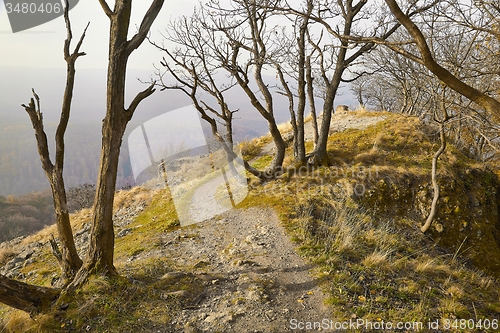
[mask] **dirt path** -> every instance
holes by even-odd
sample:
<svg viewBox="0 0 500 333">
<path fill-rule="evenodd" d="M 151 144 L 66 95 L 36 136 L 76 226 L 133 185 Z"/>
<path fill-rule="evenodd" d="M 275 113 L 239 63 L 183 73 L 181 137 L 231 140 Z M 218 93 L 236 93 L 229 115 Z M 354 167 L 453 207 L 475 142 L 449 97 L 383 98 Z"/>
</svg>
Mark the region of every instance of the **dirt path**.
<svg viewBox="0 0 500 333">
<path fill-rule="evenodd" d="M 299 329 L 291 330 L 291 324 L 295 321 L 320 321 L 329 317 L 329 312 L 324 303 L 325 296 L 310 273 L 310 265 L 294 252 L 294 248 L 274 211 L 267 208 L 252 208 L 247 210 L 231 210 L 214 219 L 169 233 L 163 235 L 161 255 L 175 258 L 176 263 L 184 267 L 194 267 L 192 273 L 207 281 L 202 293 L 193 298 L 189 307 L 184 309 L 178 318 L 171 323 L 170 332 L 303 332 Z M 170 273 L 172 277 L 186 275 L 184 270 Z"/>
<path fill-rule="evenodd" d="M 225 181 L 222 175 L 211 180 L 197 188 L 193 195 L 191 202 L 190 208 L 188 213 L 191 220 L 195 222 L 201 222 L 206 220 L 218 214 L 225 212 L 228 209 L 222 205 L 216 198 L 216 188 Z"/>
</svg>

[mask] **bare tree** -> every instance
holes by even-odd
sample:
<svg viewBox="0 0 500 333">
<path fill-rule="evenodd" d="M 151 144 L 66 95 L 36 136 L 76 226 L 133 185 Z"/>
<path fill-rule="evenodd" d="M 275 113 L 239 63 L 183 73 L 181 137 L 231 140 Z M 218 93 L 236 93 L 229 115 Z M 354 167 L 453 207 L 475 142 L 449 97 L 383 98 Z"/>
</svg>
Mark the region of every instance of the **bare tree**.
<svg viewBox="0 0 500 333">
<path fill-rule="evenodd" d="M 279 92 L 287 97 L 289 102 L 290 121 L 293 131 L 293 145 L 295 162 L 300 165 L 306 163 L 305 136 L 305 131 L 304 127 L 306 106 L 308 99 L 311 111 L 313 114 L 313 124 L 317 135 L 317 128 L 314 95 L 314 90 L 311 66 L 311 54 L 316 50 L 309 51 L 307 42 L 309 27 L 309 18 L 314 8 L 314 4 L 312 0 L 307 0 L 304 4 L 305 8 L 303 10 L 305 15 L 300 16 L 294 14 L 290 20 L 294 22 L 293 26 L 293 32 L 291 35 L 284 27 L 281 31 L 275 30 L 276 35 L 275 42 L 283 53 L 277 54 L 275 59 L 270 59 L 274 66 L 277 72 L 277 76 L 280 81 Z M 295 110 L 295 99 L 297 99 L 297 107 Z M 317 136 L 316 134 L 313 141 L 317 142 Z M 283 15 L 289 16 L 286 10 Z"/>
<path fill-rule="evenodd" d="M 232 135 L 232 115 L 236 110 L 230 111 L 225 95 L 237 86 L 241 88 L 248 97 L 251 103 L 267 122 L 272 137 L 277 149 L 273 160 L 268 168 L 263 171 L 256 170 L 244 162 L 247 170 L 261 179 L 273 178 L 280 173 L 285 153 L 285 144 L 277 126 L 274 114 L 275 102 L 270 84 L 265 82 L 263 74 L 273 63 L 270 59 L 275 59 L 279 49 L 268 42 L 275 32 L 267 29 L 267 23 L 274 14 L 272 9 L 262 7 L 254 1 L 231 1 L 229 9 L 216 2 L 211 2 L 200 6 L 190 18 L 185 17 L 171 24 L 166 39 L 177 44 L 177 48 L 170 50 L 163 48 L 167 52 L 168 60 L 162 63 L 177 83 L 168 85 L 167 89 L 181 89 L 190 97 L 203 118 L 211 124 L 213 134 L 217 137 L 218 130 L 216 119 L 222 120 L 226 128 L 226 135 Z M 210 101 L 196 94 L 200 91 L 205 91 L 218 105 L 217 110 Z M 277 0 L 270 2 L 271 7 Z M 224 78 L 224 74 L 230 78 Z M 230 155 L 235 153 L 228 151 Z"/>
<path fill-rule="evenodd" d="M 268 19 L 274 14 L 273 8 L 280 0 L 270 1 L 266 7 L 262 7 L 256 1 L 232 0 L 233 10 L 228 10 L 218 5 L 209 5 L 210 9 L 220 12 L 220 18 L 212 20 L 212 24 L 205 27 L 224 34 L 227 43 L 231 48 L 230 58 L 223 60 L 223 66 L 233 77 L 249 98 L 252 105 L 268 123 L 269 130 L 276 147 L 276 153 L 266 172 L 268 178 L 274 177 L 281 172 L 282 165 L 285 155 L 286 145 L 278 128 L 274 114 L 275 103 L 271 89 L 262 76 L 264 71 L 272 62 L 271 61 L 280 50 L 271 48 L 267 42 L 271 33 L 267 28 Z M 264 102 L 262 104 L 259 97 L 250 86 L 250 77 L 253 70 L 253 79 Z"/>
<path fill-rule="evenodd" d="M 125 80 L 128 60 L 133 51 L 142 44 L 163 5 L 164 0 L 154 0 L 144 16 L 137 32 L 132 38 L 127 39 L 132 8 L 132 0 L 115 0 L 115 5 L 113 11 L 105 0 L 98 0 L 110 21 L 109 57 L 107 79 L 107 98 L 106 115 L 103 121 L 102 132 L 102 146 L 99 171 L 96 187 L 96 196 L 92 214 L 89 250 L 83 265 L 70 286 L 74 287 L 84 283 L 90 274 L 117 275 L 113 262 L 114 249 L 113 206 L 119 157 L 122 140 L 126 127 L 140 103 L 154 92 L 154 84 L 137 94 L 128 107 L 125 107 Z"/>
<path fill-rule="evenodd" d="M 88 25 L 85 29 L 73 52 L 70 54 L 70 47 L 72 39 L 72 32 L 69 17 L 68 3 L 66 1 L 66 6 L 64 12 L 64 16 L 66 24 L 67 35 L 64 45 L 64 58 L 67 64 L 67 72 L 66 85 L 62 105 L 62 109 L 59 124 L 56 131 L 55 138 L 55 148 L 56 152 L 54 164 L 50 158 L 47 137 L 44 129 L 43 116 L 40 107 L 40 99 L 33 89 L 34 100 L 33 97 L 28 106 L 22 104 L 29 116 L 35 132 L 38 150 L 43 169 L 51 186 L 56 216 L 56 224 L 59 238 L 61 245 L 61 251 L 57 248 L 57 244 L 53 242 L 53 251 L 60 264 L 62 272 L 61 281 L 64 284 L 71 280 L 82 265 L 82 261 L 78 255 L 75 245 L 71 227 L 66 192 L 63 175 L 65 147 L 64 138 L 69 120 L 76 72 L 75 65 L 76 61 L 80 56 L 84 56 L 85 52 L 80 52 L 80 48 L 83 42 Z"/>
<path fill-rule="evenodd" d="M 39 155 L 46 175 L 51 187 L 56 217 L 56 224 L 61 248 L 61 252 L 53 240 L 53 252 L 58 260 L 62 270 L 61 279 L 61 284 L 65 285 L 71 281 L 83 263 L 77 253 L 70 222 L 65 186 L 63 177 L 64 157 L 65 150 L 64 139 L 69 119 L 76 71 L 75 67 L 76 59 L 86 54 L 79 51 L 85 37 L 86 27 L 72 54 L 69 52 L 72 39 L 72 32 L 69 17 L 69 8 L 68 1 L 65 2 L 64 17 L 66 25 L 67 35 L 64 45 L 64 55 L 67 65 L 67 75 L 60 119 L 55 135 L 56 147 L 56 155 L 54 164 L 50 158 L 47 136 L 44 129 L 43 116 L 40 107 L 40 97 L 33 91 L 34 96 L 28 105 L 22 105 L 28 114 L 34 129 Z M 59 296 L 61 290 L 35 286 L 12 280 L 0 274 L 0 302 L 21 310 L 34 314 L 44 310 Z"/>
<path fill-rule="evenodd" d="M 113 264 L 114 239 L 113 220 L 113 206 L 119 154 L 122 138 L 127 124 L 131 119 L 139 103 L 154 92 L 154 84 L 137 94 L 127 109 L 124 105 L 125 78 L 128 56 L 140 46 L 163 5 L 164 0 L 154 0 L 144 17 L 137 33 L 129 41 L 127 38 L 132 4 L 132 0 L 116 0 L 112 11 L 105 0 L 99 0 L 100 4 L 110 20 L 110 36 L 107 91 L 107 112 L 103 122 L 101 163 L 93 212 L 89 252 L 83 264 L 66 288 L 75 288 L 84 283 L 90 274 L 98 274 L 113 275 L 117 274 Z M 19 282 L 0 276 L 0 302 L 33 314 L 47 310 L 61 293 L 61 289 L 44 288 Z M 57 162 L 63 157 L 64 145 L 62 140 L 67 121 L 72 90 L 72 79 L 67 84 L 60 125 L 56 134 L 56 166 L 51 167 L 47 155 L 47 141 L 43 128 L 42 116 L 39 106 L 39 101 L 36 95 L 37 103 L 33 100 L 25 107 L 34 125 L 44 170 L 62 172 L 62 162 Z M 67 22 L 68 37 L 65 47 L 65 55 L 69 68 L 74 70 L 74 60 L 84 54 L 79 52 L 80 42 L 74 53 L 69 56 L 70 26 Z M 56 177 L 56 191 L 60 198 L 54 197 L 56 208 L 59 203 L 62 213 L 67 212 L 67 205 L 64 201 L 56 202 L 65 198 L 62 180 Z M 67 233 L 69 243 L 73 240 L 69 223 L 63 226 Z M 67 78 L 74 78 L 74 71 L 69 70 Z M 66 1 L 65 17 L 68 22 L 68 5 Z M 62 241 L 63 250 L 69 244 Z"/>
<path fill-rule="evenodd" d="M 500 45 L 497 37 L 498 33 L 491 27 L 497 19 L 492 16 L 492 9 L 488 3 L 481 1 L 473 2 L 449 0 L 437 3 L 411 18 L 425 37 L 428 48 L 435 62 L 440 64 L 456 79 L 490 97 L 498 100 L 500 64 L 496 56 Z M 366 76 L 359 82 L 362 87 L 362 98 L 373 106 L 396 112 L 403 112 L 418 116 L 429 121 L 433 119 L 432 113 L 433 103 L 440 104 L 435 99 L 435 87 L 440 85 L 441 80 L 427 68 L 413 37 L 408 35 L 407 31 L 402 30 L 392 36 L 390 40 L 376 41 L 389 47 L 376 49 L 366 58 L 365 65 L 367 71 L 375 71 L 373 75 Z M 456 91 L 448 91 L 446 95 L 450 99 L 454 120 L 450 125 L 448 136 L 459 147 L 470 156 L 481 161 L 494 158 L 498 150 L 498 137 L 492 114 L 470 99 Z M 377 86 L 369 82 L 378 82 Z M 410 11 L 412 6 L 404 10 Z"/>
<path fill-rule="evenodd" d="M 376 39 L 384 40 L 390 37 L 398 28 L 399 24 L 391 24 L 385 21 L 383 13 L 380 14 L 378 6 L 367 6 L 367 1 L 363 0 L 356 2 L 352 0 L 344 1 L 327 1 L 323 3 L 313 2 L 314 6 L 312 10 L 305 10 L 293 8 L 288 6 L 280 10 L 303 17 L 307 17 L 309 22 L 314 23 L 316 27 L 309 28 L 306 32 L 307 40 L 316 53 L 317 66 L 316 71 L 316 84 L 324 86 L 323 95 L 323 101 L 322 122 L 318 134 L 317 144 L 312 152 L 306 156 L 308 163 L 314 165 L 327 164 L 327 143 L 335 99 L 341 83 L 356 80 L 359 75 L 350 73 L 350 68 L 357 63 L 357 60 L 376 46 L 376 42 L 363 38 L 364 35 L 377 36 Z M 366 27 L 366 20 L 370 20 L 374 25 L 369 32 Z M 318 31 L 319 28 L 320 34 L 316 39 L 311 31 Z M 330 39 L 322 42 L 324 32 Z M 306 55 L 306 68 L 311 63 Z M 312 82 L 312 74 L 307 79 Z"/>
<path fill-rule="evenodd" d="M 163 73 L 159 68 L 156 74 L 159 79 L 158 85 L 163 89 L 180 90 L 190 98 L 202 118 L 210 124 L 212 133 L 215 138 L 226 153 L 230 161 L 234 161 L 237 157 L 234 151 L 233 126 L 233 115 L 240 109 L 231 109 L 226 99 L 226 95 L 230 93 L 237 83 L 225 80 L 220 83 L 219 71 L 224 71 L 220 61 L 220 55 L 224 50 L 220 48 L 214 53 L 214 47 L 222 47 L 217 42 L 217 37 L 215 31 L 205 29 L 202 23 L 206 21 L 205 12 L 196 12 L 190 17 L 183 17 L 177 21 L 173 22 L 163 37 L 169 41 L 175 43 L 176 47 L 170 50 L 166 47 L 150 41 L 156 47 L 167 54 L 160 63 L 167 70 Z M 254 168 L 244 161 L 245 168 L 254 175 L 265 180 L 266 174 Z M 175 83 L 166 82 L 165 76 L 175 79 Z M 218 128 L 221 121 L 224 129 Z M 212 106 L 214 101 L 219 107 Z M 224 57 L 228 58 L 227 53 Z"/>
<path fill-rule="evenodd" d="M 498 121 L 500 118 L 500 103 L 497 99 L 469 84 L 436 61 L 435 57 L 426 37 L 418 26 L 412 20 L 408 15 L 404 13 L 398 4 L 395 0 L 385 0 L 391 11 L 396 18 L 405 28 L 413 39 L 418 51 L 419 55 L 407 52 L 403 52 L 405 56 L 423 64 L 435 75 L 449 87 L 485 109 L 489 113 Z M 469 6 L 481 6 L 485 11 L 476 13 L 480 15 L 485 12 L 498 15 L 500 11 L 492 2 L 475 1 Z M 484 20 L 480 22 L 480 26 L 475 26 L 471 20 L 465 20 L 465 25 L 474 26 L 471 28 L 481 31 L 485 31 L 491 34 L 494 39 L 498 39 L 498 32 L 484 25 Z"/>
</svg>

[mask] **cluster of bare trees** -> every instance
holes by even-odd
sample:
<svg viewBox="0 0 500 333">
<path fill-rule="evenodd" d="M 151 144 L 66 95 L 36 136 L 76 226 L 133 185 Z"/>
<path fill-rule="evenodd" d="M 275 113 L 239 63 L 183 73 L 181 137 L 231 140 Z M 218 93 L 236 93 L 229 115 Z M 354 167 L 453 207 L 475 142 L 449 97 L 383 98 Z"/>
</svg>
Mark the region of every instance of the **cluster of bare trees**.
<svg viewBox="0 0 500 333">
<path fill-rule="evenodd" d="M 229 107 L 224 95 L 239 87 L 245 92 L 254 107 L 269 124 L 269 130 L 277 149 L 269 169 L 263 171 L 255 170 L 247 164 L 246 169 L 262 179 L 275 177 L 281 170 L 285 152 L 285 144 L 274 118 L 276 93 L 288 97 L 293 137 L 294 158 L 298 165 L 327 163 L 326 147 L 334 101 L 342 82 L 349 82 L 361 105 L 370 104 L 382 109 L 417 115 L 437 122 L 442 145 L 433 157 L 432 178 L 434 197 L 430 214 L 422 230 L 427 230 L 435 214 L 439 193 L 437 181 L 437 161 L 446 148 L 447 132 L 451 132 L 456 144 L 467 149 L 472 156 L 482 160 L 495 157 L 498 150 L 498 129 L 494 121 L 499 119 L 498 84 L 499 64 L 497 60 L 499 35 L 498 24 L 499 7 L 494 2 L 449 0 L 403 3 L 403 8 L 394 0 L 369 3 L 364 0 L 331 1 L 234 0 L 225 2 L 213 1 L 200 5 L 191 17 L 182 17 L 170 25 L 164 38 L 176 47 L 154 44 L 167 54 L 162 63 L 166 71 L 159 71 L 160 85 L 166 89 L 179 89 L 190 96 L 203 118 L 210 121 L 214 135 L 218 133 L 217 118 L 223 121 L 227 138 L 232 147 L 232 118 L 237 109 Z M 304 115 L 308 103 L 312 115 L 314 131 L 314 150 L 305 152 L 304 135 Z M 316 98 L 322 100 L 322 124 L 316 123 Z M 215 108 L 200 94 L 200 90 L 216 101 L 219 107 Z M 275 72 L 278 83 L 266 81 L 265 74 Z M 165 76 L 173 78 L 175 83 L 165 80 Z"/>
<path fill-rule="evenodd" d="M 414 25 L 409 32 L 401 31 L 393 35 L 390 40 L 381 42 L 387 46 L 378 48 L 365 57 L 364 69 L 373 73 L 362 77 L 351 85 L 351 89 L 357 97 L 359 103 L 377 109 L 416 115 L 427 120 L 444 117 L 443 109 L 449 114 L 446 128 L 447 136 L 458 146 L 468 152 L 470 156 L 482 161 L 497 158 L 498 147 L 498 127 L 495 113 L 499 90 L 500 63 L 498 59 L 499 44 L 498 31 L 494 28 L 498 20 L 495 16 L 498 9 L 493 3 L 478 1 L 471 2 L 450 0 L 438 2 L 435 6 L 413 19 Z M 425 39 L 414 37 L 419 35 Z"/>
<path fill-rule="evenodd" d="M 233 154 L 233 117 L 239 106 L 229 105 L 227 96 L 235 89 L 241 89 L 259 114 L 267 121 L 276 149 L 273 161 L 267 170 L 256 170 L 246 163 L 247 170 L 264 180 L 280 175 L 285 155 L 285 143 L 275 121 L 276 94 L 287 96 L 294 137 L 294 158 L 298 165 L 327 163 L 326 145 L 335 99 L 341 83 L 355 82 L 354 88 L 360 103 L 428 117 L 439 122 L 441 147 L 434 157 L 433 176 L 434 185 L 437 160 L 446 146 L 446 131 L 455 133 L 454 139 L 483 157 L 490 157 L 484 147 L 496 148 L 497 122 L 500 118 L 500 103 L 498 99 L 498 57 L 500 37 L 499 23 L 500 9 L 496 2 L 445 0 L 401 2 L 390 0 L 368 2 L 364 0 L 306 0 L 291 2 L 280 0 L 212 0 L 199 5 L 193 14 L 171 22 L 165 35 L 166 43 L 153 43 L 165 53 L 158 73 L 160 86 L 165 89 L 179 89 L 190 97 L 203 118 L 210 123 L 213 133 L 229 154 Z M 69 51 L 72 35 L 67 8 L 64 15 L 68 32 L 64 50 L 68 73 L 59 126 L 56 133 L 56 152 L 54 162 L 50 159 L 39 98 L 36 94 L 28 105 L 23 105 L 34 127 L 43 168 L 51 184 L 56 213 L 59 244 L 53 244 L 62 269 L 63 288 L 78 288 L 93 274 L 117 275 L 113 262 L 114 234 L 112 217 L 119 153 L 125 129 L 141 101 L 151 95 L 157 82 L 153 82 L 126 106 L 124 101 L 125 79 L 128 57 L 143 43 L 165 0 L 153 0 L 137 32 L 128 39 L 132 0 L 115 0 L 113 9 L 103 0 L 98 0 L 110 22 L 110 32 L 106 114 L 103 121 L 101 160 L 94 202 L 88 256 L 82 260 L 76 251 L 70 223 L 63 175 L 64 157 L 64 136 L 69 117 L 74 81 L 76 60 L 85 53 L 79 51 L 84 39 L 84 33 L 73 52 Z M 62 289 L 43 288 L 26 284 L 0 276 L 0 302 L 34 313 L 42 311 L 58 297 Z M 304 139 L 304 115 L 307 109 L 315 116 L 321 107 L 322 124 L 315 124 L 314 150 L 306 153 Z"/>
<path fill-rule="evenodd" d="M 192 15 L 179 18 L 170 24 L 164 36 L 167 43 L 153 43 L 166 54 L 158 72 L 160 85 L 166 89 L 180 89 L 191 98 L 203 118 L 211 123 L 214 134 L 221 133 L 218 137 L 227 139 L 232 146 L 232 118 L 238 108 L 229 106 L 226 97 L 234 89 L 242 89 L 255 109 L 267 121 L 276 149 L 273 161 L 267 170 L 256 170 L 247 165 L 248 171 L 261 178 L 271 178 L 279 174 L 285 155 L 285 143 L 278 129 L 274 115 L 277 93 L 287 97 L 294 137 L 294 157 L 297 164 L 326 164 L 326 147 L 330 122 L 336 96 L 342 82 L 349 82 L 359 77 L 352 69 L 360 58 L 376 46 L 372 40 L 362 41 L 346 38 L 350 36 L 366 37 L 371 36 L 384 41 L 398 29 L 400 23 L 384 20 L 386 8 L 363 1 L 320 1 L 309 0 L 290 3 L 281 0 L 261 1 L 234 0 L 225 2 L 213 1 L 198 6 Z M 313 116 L 315 149 L 310 152 L 305 152 L 304 137 L 304 117 L 307 107 Z M 318 107 L 322 108 L 322 124 L 316 124 L 316 115 Z M 418 8 L 410 16 L 424 9 Z M 371 22 L 371 26 L 367 27 L 366 22 Z M 220 129 L 219 122 L 225 125 Z"/>
<path fill-rule="evenodd" d="M 486 1 L 465 1 L 449 0 L 436 2 L 426 11 L 411 20 L 406 13 L 412 8 L 404 9 L 394 0 L 385 0 L 392 13 L 405 29 L 388 40 L 376 42 L 384 45 L 388 48 L 379 48 L 368 57 L 365 67 L 374 69 L 374 73 L 359 80 L 351 88 L 358 98 L 360 104 L 368 103 L 380 109 L 412 114 L 437 123 L 441 145 L 433 156 L 431 176 L 434 195 L 429 216 L 421 229 L 424 233 L 430 226 L 435 215 L 439 198 L 439 188 L 437 180 L 437 165 L 440 155 L 444 152 L 449 138 L 471 156 L 481 161 L 497 159 L 500 146 L 498 131 L 498 122 L 500 113 L 499 94 L 500 63 L 498 59 L 500 37 L 498 28 L 500 9 L 497 3 Z"/>
</svg>

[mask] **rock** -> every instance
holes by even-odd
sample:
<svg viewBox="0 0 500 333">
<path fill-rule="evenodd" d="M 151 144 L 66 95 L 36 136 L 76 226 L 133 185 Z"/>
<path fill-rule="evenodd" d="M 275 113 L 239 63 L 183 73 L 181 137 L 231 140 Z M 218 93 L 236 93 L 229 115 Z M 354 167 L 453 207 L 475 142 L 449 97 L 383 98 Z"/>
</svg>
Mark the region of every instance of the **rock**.
<svg viewBox="0 0 500 333">
<path fill-rule="evenodd" d="M 162 280 L 178 279 L 186 277 L 188 274 L 184 272 L 169 272 L 165 274 L 159 279 Z"/>
<path fill-rule="evenodd" d="M 269 297 L 268 296 L 265 292 L 263 288 L 254 286 L 249 289 L 246 295 L 247 299 L 254 302 L 265 303 L 269 301 Z"/>
<path fill-rule="evenodd" d="M 232 321 L 233 321 L 234 318 L 230 311 L 231 310 L 227 310 L 219 313 L 211 313 L 206 317 L 204 321 L 211 324 L 213 323 L 222 324 L 226 324 Z"/>
<path fill-rule="evenodd" d="M 336 109 L 335 114 L 343 114 L 348 112 L 349 111 L 349 107 L 346 105 L 338 105 Z"/>
<path fill-rule="evenodd" d="M 175 298 L 184 299 L 190 298 L 194 295 L 192 293 L 186 290 L 177 290 L 179 291 L 175 291 L 162 294 L 161 297 L 166 300 L 171 298 Z"/>
<path fill-rule="evenodd" d="M 120 238 L 125 236 L 131 233 L 132 229 L 128 228 L 124 228 L 126 229 L 122 229 L 117 235 L 117 238 Z"/>
<path fill-rule="evenodd" d="M 16 267 L 16 268 L 10 270 L 5 274 L 4 275 L 9 278 L 15 278 L 19 276 L 20 272 L 20 267 Z"/>
</svg>

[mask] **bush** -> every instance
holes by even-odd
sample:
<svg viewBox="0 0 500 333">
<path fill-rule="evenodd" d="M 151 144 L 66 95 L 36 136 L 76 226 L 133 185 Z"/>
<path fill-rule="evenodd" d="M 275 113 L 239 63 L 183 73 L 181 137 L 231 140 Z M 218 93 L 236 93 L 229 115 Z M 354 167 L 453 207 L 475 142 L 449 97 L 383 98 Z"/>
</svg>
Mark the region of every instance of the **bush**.
<svg viewBox="0 0 500 333">
<path fill-rule="evenodd" d="M 96 188 L 94 184 L 90 184 L 86 183 L 88 184 L 83 184 L 76 187 L 70 188 L 67 192 L 68 210 L 72 213 L 80 210 L 86 208 L 91 208 L 94 201 Z"/>
</svg>

